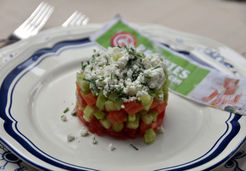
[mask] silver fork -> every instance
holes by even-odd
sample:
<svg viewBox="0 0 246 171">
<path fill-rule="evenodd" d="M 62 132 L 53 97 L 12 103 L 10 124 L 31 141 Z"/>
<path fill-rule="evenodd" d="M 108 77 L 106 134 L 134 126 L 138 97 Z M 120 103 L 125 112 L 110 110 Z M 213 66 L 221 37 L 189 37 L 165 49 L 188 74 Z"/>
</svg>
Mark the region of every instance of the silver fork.
<svg viewBox="0 0 246 171">
<path fill-rule="evenodd" d="M 4 44 L 3 46 L 13 43 L 22 39 L 25 39 L 31 36 L 36 35 L 45 24 L 53 12 L 54 8 L 54 7 L 44 2 L 41 2 L 31 15 L 10 35 L 7 39 L 4 39 L 0 40 L 0 42 L 4 42 Z"/>
<path fill-rule="evenodd" d="M 89 22 L 89 18 L 85 15 L 78 11 L 75 11 L 62 25 L 62 27 L 76 26 L 85 25 Z"/>
</svg>

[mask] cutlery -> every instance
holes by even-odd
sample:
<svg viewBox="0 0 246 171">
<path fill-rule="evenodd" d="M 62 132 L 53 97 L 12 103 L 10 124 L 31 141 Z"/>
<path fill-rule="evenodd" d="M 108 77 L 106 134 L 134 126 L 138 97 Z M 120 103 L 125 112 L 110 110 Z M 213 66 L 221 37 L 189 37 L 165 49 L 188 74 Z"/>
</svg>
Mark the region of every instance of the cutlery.
<svg viewBox="0 0 246 171">
<path fill-rule="evenodd" d="M 33 36 L 37 34 L 42 28 L 45 24 L 53 12 L 54 8 L 54 7 L 44 2 L 41 2 L 31 15 L 10 35 L 7 39 L 1 39 L 0 42 L 1 43 L 2 41 L 3 45 L 0 45 L 0 47 L 3 47 L 9 44 L 13 43 L 22 39 L 25 39 L 31 36 Z"/>
<path fill-rule="evenodd" d="M 76 11 L 62 24 L 62 27 L 76 26 L 85 25 L 89 22 L 89 18 L 85 15 L 80 12 Z"/>
</svg>

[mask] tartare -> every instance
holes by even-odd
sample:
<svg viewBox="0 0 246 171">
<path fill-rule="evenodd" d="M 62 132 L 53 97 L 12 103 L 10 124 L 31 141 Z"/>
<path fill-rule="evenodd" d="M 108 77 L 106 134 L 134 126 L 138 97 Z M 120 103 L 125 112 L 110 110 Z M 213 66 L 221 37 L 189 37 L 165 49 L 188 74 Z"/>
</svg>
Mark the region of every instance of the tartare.
<svg viewBox="0 0 246 171">
<path fill-rule="evenodd" d="M 153 53 L 145 53 L 138 49 L 126 46 L 124 47 L 111 47 L 107 49 L 95 50 L 93 51 L 93 55 L 87 60 L 81 62 L 81 71 L 77 73 L 76 88 L 76 97 L 77 101 L 76 106 L 76 113 L 79 118 L 88 128 L 91 133 L 95 133 L 100 136 L 107 135 L 122 139 L 127 138 L 135 138 L 140 136 L 144 137 L 144 142 L 149 144 L 155 141 L 156 133 L 162 126 L 168 99 L 168 77 L 163 59 L 160 55 Z"/>
</svg>

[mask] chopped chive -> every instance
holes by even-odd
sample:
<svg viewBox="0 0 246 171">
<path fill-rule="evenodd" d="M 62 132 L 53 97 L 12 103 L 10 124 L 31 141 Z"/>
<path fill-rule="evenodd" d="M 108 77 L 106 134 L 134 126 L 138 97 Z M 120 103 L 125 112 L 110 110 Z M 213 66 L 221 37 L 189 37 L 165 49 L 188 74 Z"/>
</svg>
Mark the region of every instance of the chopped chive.
<svg viewBox="0 0 246 171">
<path fill-rule="evenodd" d="M 152 69 L 153 70 L 160 68 L 160 66 L 157 66 Z"/>
<path fill-rule="evenodd" d="M 67 113 L 69 111 L 69 107 L 67 107 L 63 112 L 63 113 Z"/>
<path fill-rule="evenodd" d="M 139 150 L 135 145 L 131 144 L 130 145 L 131 147 L 138 151 Z"/>
<path fill-rule="evenodd" d="M 151 79 L 151 77 L 150 76 L 145 74 L 144 77 L 147 79 Z"/>
<path fill-rule="evenodd" d="M 106 61 L 106 65 L 109 65 L 109 62 L 107 56 L 105 56 Z"/>
<path fill-rule="evenodd" d="M 98 80 L 100 81 L 104 81 L 105 79 L 106 78 L 102 77 Z"/>
<path fill-rule="evenodd" d="M 110 77 L 112 82 L 113 77 L 112 79 L 113 76 L 112 75 L 112 72 Z"/>
<path fill-rule="evenodd" d="M 96 85 L 96 81 L 95 80 L 91 80 L 84 78 L 82 79 L 86 81 L 87 81 L 95 85 Z"/>
</svg>

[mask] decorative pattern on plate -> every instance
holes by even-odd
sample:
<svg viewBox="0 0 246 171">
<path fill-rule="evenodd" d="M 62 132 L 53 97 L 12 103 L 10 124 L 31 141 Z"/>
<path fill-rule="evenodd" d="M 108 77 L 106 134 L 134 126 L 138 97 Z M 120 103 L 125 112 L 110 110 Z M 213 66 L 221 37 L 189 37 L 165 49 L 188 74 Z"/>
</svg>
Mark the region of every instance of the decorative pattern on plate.
<svg viewBox="0 0 246 171">
<path fill-rule="evenodd" d="M 2 170 L 6 170 L 23 171 L 28 169 L 26 167 L 22 165 L 22 161 L 16 156 L 13 154 L 6 148 L 5 147 L 1 142 L 0 145 L 0 169 Z"/>
<path fill-rule="evenodd" d="M 245 151 L 241 150 L 237 152 L 230 160 L 226 162 L 225 167 L 226 168 L 233 168 L 233 171 L 242 171 L 244 170 L 240 168 L 239 165 L 238 161 L 236 160 L 244 158 L 246 155 Z"/>
</svg>

